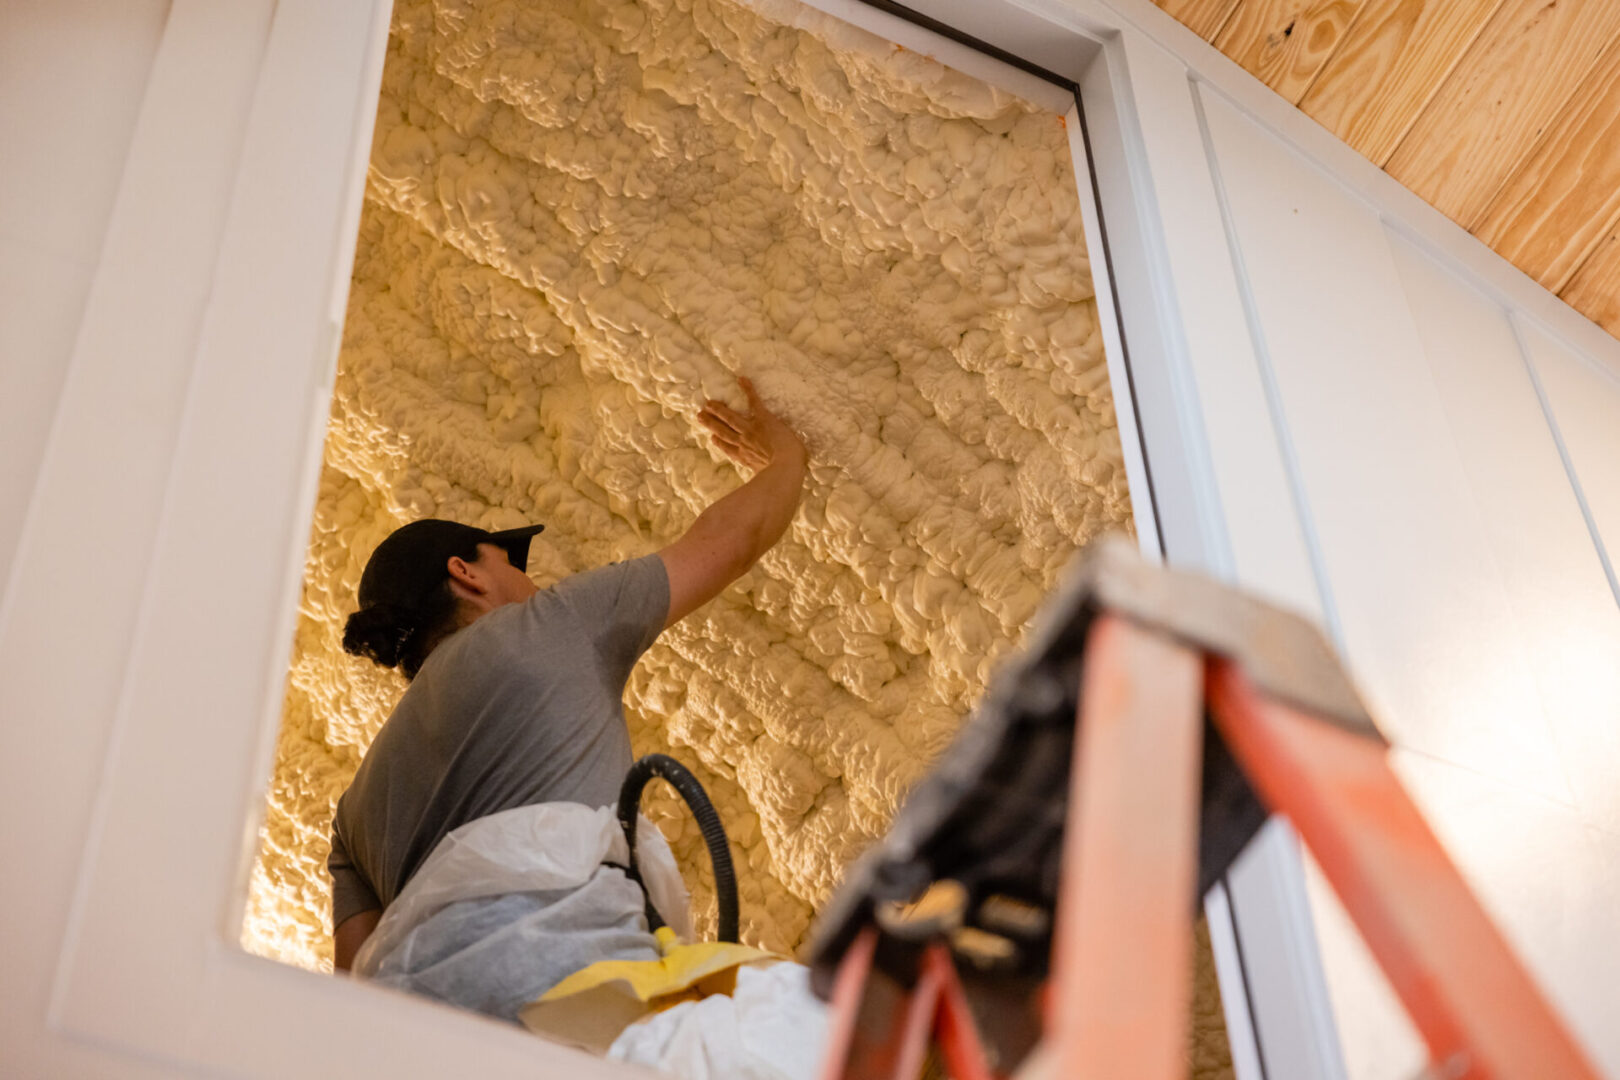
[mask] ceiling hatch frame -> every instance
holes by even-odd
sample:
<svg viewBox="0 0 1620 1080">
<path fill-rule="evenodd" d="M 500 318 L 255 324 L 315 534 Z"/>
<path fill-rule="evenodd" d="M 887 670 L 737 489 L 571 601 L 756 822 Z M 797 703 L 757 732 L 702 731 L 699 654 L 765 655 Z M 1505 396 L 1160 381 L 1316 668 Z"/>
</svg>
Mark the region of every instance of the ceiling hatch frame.
<svg viewBox="0 0 1620 1080">
<path fill-rule="evenodd" d="M 276 1076 L 359 1071 L 404 1076 L 457 1074 L 472 1060 L 486 1077 L 528 1076 L 550 1064 L 582 1078 L 640 1075 L 469 1014 L 250 956 L 237 943 L 280 707 L 354 249 L 391 6 L 389 0 L 242 0 L 234 7 L 175 0 L 129 155 L 132 163 L 168 145 L 208 104 L 186 76 L 207 62 L 220 24 L 263 19 L 263 54 L 245 82 L 252 92 L 217 249 L 202 248 L 214 271 L 191 351 L 122 357 L 184 373 L 156 424 L 168 447 L 168 470 L 129 495 L 159 510 L 119 541 L 137 552 L 142 585 L 118 612 L 130 631 L 84 660 L 106 674 L 113 713 L 45 1023 L 49 1034 L 113 1060 L 173 1072 Z M 1097 297 L 1120 418 L 1143 545 L 1175 564 L 1236 578 L 1210 448 L 1261 478 L 1278 475 L 1278 445 L 1248 342 L 1189 76 L 1195 65 L 1225 93 L 1303 139 L 1196 38 L 1145 0 L 915 0 L 912 5 L 811 0 L 817 7 L 965 69 L 1010 63 L 1080 121 L 1070 126 L 1088 238 L 1106 236 Z M 1334 1080 L 1342 1074 L 1297 861 L 1286 839 L 1258 846 L 1249 880 L 1216 897 L 1211 909 L 1238 1075 Z M 77 520 L 54 496 L 75 476 L 106 468 L 93 436 L 107 406 L 98 387 L 69 378 L 18 554 L 63 549 L 61 522 Z M 102 262 L 85 313 L 90 326 L 166 304 L 162 277 Z M 73 641 L 47 591 L 11 591 L 0 622 Z M 160 171 L 127 170 L 108 231 L 148 213 Z M 49 719 L 50 697 L 20 698 Z"/>
</svg>

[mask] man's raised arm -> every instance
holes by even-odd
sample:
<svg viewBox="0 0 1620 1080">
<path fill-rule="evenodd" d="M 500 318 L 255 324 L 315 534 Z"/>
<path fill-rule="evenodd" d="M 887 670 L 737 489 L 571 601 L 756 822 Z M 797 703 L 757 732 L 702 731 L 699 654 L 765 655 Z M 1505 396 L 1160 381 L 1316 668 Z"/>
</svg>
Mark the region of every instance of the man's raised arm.
<svg viewBox="0 0 1620 1080">
<path fill-rule="evenodd" d="M 698 417 L 721 450 L 735 462 L 756 471 L 749 481 L 707 508 L 681 538 L 659 552 L 670 580 L 670 605 L 666 628 L 714 597 L 745 572 L 784 534 L 800 501 L 807 468 L 807 451 L 797 434 L 764 406 L 748 379 L 740 380 L 751 410 L 746 416 L 717 401 L 708 401 Z"/>
</svg>

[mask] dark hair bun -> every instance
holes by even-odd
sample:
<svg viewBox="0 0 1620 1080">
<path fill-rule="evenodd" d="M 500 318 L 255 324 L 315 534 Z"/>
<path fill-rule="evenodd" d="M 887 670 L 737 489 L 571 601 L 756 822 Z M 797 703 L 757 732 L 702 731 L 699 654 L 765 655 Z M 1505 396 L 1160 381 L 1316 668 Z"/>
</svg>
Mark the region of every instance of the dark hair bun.
<svg viewBox="0 0 1620 1080">
<path fill-rule="evenodd" d="M 343 639 L 343 649 L 350 654 L 368 658 L 381 665 L 392 668 L 399 666 L 409 641 L 419 628 L 414 612 L 396 605 L 381 603 L 355 612 L 347 619 Z"/>
</svg>

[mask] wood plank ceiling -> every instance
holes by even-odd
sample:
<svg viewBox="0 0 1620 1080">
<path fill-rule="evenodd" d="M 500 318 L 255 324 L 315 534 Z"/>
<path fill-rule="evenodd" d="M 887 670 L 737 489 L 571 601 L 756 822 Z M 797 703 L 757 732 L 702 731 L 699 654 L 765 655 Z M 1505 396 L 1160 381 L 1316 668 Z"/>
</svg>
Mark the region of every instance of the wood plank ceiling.
<svg viewBox="0 0 1620 1080">
<path fill-rule="evenodd" d="M 1620 337 L 1620 0 L 1154 0 L 1165 10 L 1413 191 L 1616 337 Z"/>
</svg>

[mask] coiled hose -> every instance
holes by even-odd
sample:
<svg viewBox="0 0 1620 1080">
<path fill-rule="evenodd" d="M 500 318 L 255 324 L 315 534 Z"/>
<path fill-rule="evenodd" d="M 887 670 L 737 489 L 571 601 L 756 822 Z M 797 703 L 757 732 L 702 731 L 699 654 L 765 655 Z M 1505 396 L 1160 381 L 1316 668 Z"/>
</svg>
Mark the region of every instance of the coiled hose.
<svg viewBox="0 0 1620 1080">
<path fill-rule="evenodd" d="M 668 781 L 681 796 L 700 827 L 710 856 L 716 888 L 718 912 L 718 939 L 723 942 L 738 943 L 739 915 L 737 884 L 726 834 L 719 816 L 699 781 L 685 766 L 670 756 L 656 753 L 644 756 L 631 767 L 621 787 L 617 815 L 629 847 L 629 877 L 641 884 L 636 858 L 636 826 L 643 789 L 655 777 Z M 646 909 L 650 930 L 665 924 L 649 899 Z"/>
</svg>

